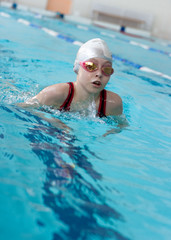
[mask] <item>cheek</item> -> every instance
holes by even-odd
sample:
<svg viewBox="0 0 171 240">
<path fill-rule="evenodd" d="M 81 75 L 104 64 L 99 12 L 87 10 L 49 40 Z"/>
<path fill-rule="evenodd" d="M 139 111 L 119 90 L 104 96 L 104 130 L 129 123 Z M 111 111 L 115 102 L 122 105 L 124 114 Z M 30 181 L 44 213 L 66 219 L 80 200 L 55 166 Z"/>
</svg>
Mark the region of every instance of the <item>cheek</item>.
<svg viewBox="0 0 171 240">
<path fill-rule="evenodd" d="M 105 85 L 109 82 L 110 78 L 111 77 L 105 77 L 103 81 Z"/>
<path fill-rule="evenodd" d="M 86 71 L 85 71 L 82 69 L 80 69 L 78 73 L 78 75 L 80 79 L 85 81 L 86 80 L 90 79 L 92 77 L 92 73 L 90 73 Z"/>
<path fill-rule="evenodd" d="M 103 75 L 103 78 L 105 82 L 108 82 L 110 79 L 110 77 Z"/>
</svg>

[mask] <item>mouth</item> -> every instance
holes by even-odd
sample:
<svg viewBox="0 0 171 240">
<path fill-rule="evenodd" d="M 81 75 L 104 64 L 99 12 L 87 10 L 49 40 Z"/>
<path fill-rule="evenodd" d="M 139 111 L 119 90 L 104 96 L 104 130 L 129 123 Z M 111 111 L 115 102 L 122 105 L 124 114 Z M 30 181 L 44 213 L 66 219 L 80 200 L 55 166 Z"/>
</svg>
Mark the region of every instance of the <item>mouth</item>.
<svg viewBox="0 0 171 240">
<path fill-rule="evenodd" d="M 99 87 L 101 86 L 101 82 L 99 81 L 95 81 L 91 83 L 94 84 L 92 85 Z"/>
</svg>

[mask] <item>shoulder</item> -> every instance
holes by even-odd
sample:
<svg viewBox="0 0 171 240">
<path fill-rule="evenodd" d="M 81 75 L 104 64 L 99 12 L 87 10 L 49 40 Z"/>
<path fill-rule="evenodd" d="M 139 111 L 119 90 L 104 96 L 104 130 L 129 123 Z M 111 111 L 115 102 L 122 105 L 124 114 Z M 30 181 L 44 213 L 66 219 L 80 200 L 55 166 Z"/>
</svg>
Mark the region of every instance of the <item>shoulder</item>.
<svg viewBox="0 0 171 240">
<path fill-rule="evenodd" d="M 106 109 L 106 115 L 121 115 L 123 111 L 123 106 L 121 97 L 117 94 L 113 92 L 109 91 L 107 91 L 107 98 L 106 102 L 107 100 Z"/>
<path fill-rule="evenodd" d="M 59 106 L 63 103 L 66 98 L 68 94 L 69 88 L 69 84 L 65 83 L 60 83 L 58 84 L 52 85 L 45 88 L 38 94 L 34 97 L 39 101 L 39 103 L 44 105 Z"/>
</svg>

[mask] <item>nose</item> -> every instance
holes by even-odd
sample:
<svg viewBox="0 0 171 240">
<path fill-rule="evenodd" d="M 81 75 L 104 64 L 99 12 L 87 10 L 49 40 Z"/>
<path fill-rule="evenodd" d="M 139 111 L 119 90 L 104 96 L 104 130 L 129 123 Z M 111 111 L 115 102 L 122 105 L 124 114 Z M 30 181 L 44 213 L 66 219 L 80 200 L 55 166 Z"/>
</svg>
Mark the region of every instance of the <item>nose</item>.
<svg viewBox="0 0 171 240">
<path fill-rule="evenodd" d="M 96 71 L 96 77 L 97 77 L 101 78 L 102 76 L 102 72 L 100 68 Z"/>
</svg>

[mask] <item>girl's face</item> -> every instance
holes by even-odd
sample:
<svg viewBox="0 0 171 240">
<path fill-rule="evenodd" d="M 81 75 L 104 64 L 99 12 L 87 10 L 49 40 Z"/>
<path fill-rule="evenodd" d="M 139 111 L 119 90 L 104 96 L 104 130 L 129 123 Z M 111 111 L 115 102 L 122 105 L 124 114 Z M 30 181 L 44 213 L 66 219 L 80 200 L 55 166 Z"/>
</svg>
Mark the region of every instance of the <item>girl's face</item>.
<svg viewBox="0 0 171 240">
<path fill-rule="evenodd" d="M 78 78 L 77 78 L 79 82 L 88 92 L 93 93 L 98 93 L 102 91 L 104 89 L 110 78 L 110 75 L 106 75 L 105 73 L 107 72 L 107 74 L 111 72 L 112 75 L 113 71 L 111 70 L 112 64 L 108 61 L 104 59 L 100 58 L 92 58 L 88 60 L 85 62 L 90 62 L 90 69 L 88 64 L 88 66 L 83 63 L 80 66 L 78 74 Z M 91 66 L 91 62 L 92 64 L 94 66 Z"/>
</svg>

